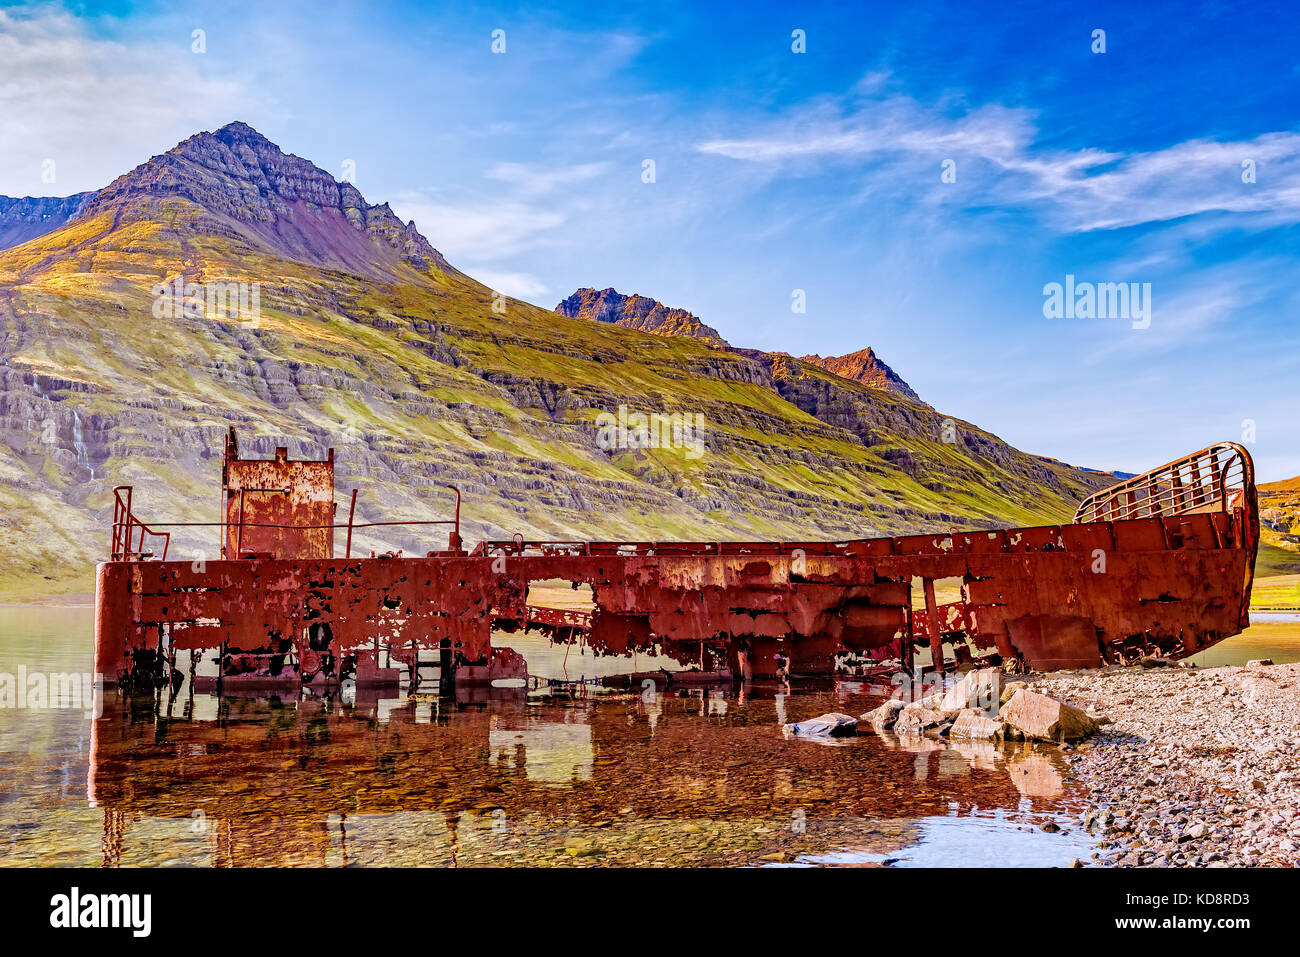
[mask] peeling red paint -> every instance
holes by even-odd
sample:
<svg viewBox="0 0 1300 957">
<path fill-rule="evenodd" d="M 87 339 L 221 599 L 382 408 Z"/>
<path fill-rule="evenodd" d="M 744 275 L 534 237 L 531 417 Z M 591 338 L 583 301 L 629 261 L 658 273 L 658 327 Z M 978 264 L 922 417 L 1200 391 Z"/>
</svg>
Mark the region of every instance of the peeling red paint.
<svg viewBox="0 0 1300 957">
<path fill-rule="evenodd" d="M 113 529 L 115 559 L 98 568 L 96 625 L 97 670 L 113 681 L 165 681 L 177 651 L 217 651 L 223 686 L 333 684 L 350 675 L 363 682 L 393 682 L 448 654 L 460 681 L 481 682 L 526 675 L 520 656 L 491 645 L 491 632 L 535 627 L 562 641 L 581 641 L 601 655 L 657 651 L 706 671 L 758 676 L 831 673 L 843 651 L 911 668 L 916 645 L 931 648 L 932 659 L 1004 661 L 1038 669 L 1099 666 L 1154 652 L 1177 658 L 1199 651 L 1245 628 L 1259 524 L 1249 453 L 1232 443 L 1214 446 L 1090 497 L 1070 525 L 825 542 L 735 543 L 490 541 L 460 552 L 457 516 L 451 549 L 417 557 L 334 557 L 334 519 L 333 457 L 310 463 L 290 461 L 282 448 L 271 461 L 239 460 L 232 433 L 223 469 L 223 558 L 198 565 L 157 559 L 123 543 L 165 534 L 133 517 L 128 489 Z M 553 578 L 592 586 L 592 612 L 540 609 L 527 603 L 528 583 Z M 933 602 L 933 581 L 961 579 L 962 601 L 943 605 Z M 913 609 L 912 581 L 922 579 L 927 602 Z"/>
<path fill-rule="evenodd" d="M 273 460 L 239 459 L 235 430 L 232 426 L 226 438 L 222 478 L 223 509 L 225 524 L 221 554 L 223 558 L 242 558 L 248 555 L 298 556 L 306 558 L 329 558 L 333 556 L 333 527 L 335 519 L 333 468 L 334 451 L 330 449 L 325 462 L 289 460 L 286 448 L 277 448 Z"/>
</svg>

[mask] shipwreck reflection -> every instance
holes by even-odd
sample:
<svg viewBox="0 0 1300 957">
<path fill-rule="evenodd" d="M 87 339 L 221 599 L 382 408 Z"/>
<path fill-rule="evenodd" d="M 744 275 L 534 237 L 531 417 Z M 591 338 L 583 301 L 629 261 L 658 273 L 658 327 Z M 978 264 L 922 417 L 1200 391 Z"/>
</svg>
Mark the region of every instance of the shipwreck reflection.
<svg viewBox="0 0 1300 957">
<path fill-rule="evenodd" d="M 925 819 L 986 813 L 990 808 L 1032 817 L 1060 809 L 1063 791 L 1047 785 L 1052 756 L 1006 753 L 994 746 L 921 739 L 884 739 L 868 733 L 833 748 L 784 738 L 778 730 L 784 719 L 834 710 L 862 713 L 879 701 L 850 685 L 830 682 L 808 688 L 755 685 L 651 694 L 541 695 L 520 689 L 478 688 L 471 699 L 377 694 L 373 689 L 287 698 L 190 695 L 176 699 L 110 697 L 93 727 L 87 792 L 90 803 L 104 814 L 103 855 L 105 865 L 158 862 L 224 866 L 398 864 L 736 864 L 832 853 L 839 846 L 867 847 L 885 859 L 923 839 Z"/>
</svg>

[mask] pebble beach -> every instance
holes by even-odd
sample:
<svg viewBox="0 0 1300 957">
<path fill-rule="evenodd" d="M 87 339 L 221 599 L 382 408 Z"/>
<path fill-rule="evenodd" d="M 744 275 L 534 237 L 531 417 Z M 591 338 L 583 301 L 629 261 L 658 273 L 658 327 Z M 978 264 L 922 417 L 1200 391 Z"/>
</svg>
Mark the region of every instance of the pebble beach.
<svg viewBox="0 0 1300 957">
<path fill-rule="evenodd" d="M 1030 677 L 1033 688 L 1112 719 L 1097 733 L 1079 744 L 1063 746 L 1073 774 L 1089 788 L 1089 805 L 1078 822 L 1098 838 L 1098 850 L 1086 866 L 1300 866 L 1300 664 L 1253 664 L 1242 668 L 1136 667 L 1053 673 Z"/>
</svg>

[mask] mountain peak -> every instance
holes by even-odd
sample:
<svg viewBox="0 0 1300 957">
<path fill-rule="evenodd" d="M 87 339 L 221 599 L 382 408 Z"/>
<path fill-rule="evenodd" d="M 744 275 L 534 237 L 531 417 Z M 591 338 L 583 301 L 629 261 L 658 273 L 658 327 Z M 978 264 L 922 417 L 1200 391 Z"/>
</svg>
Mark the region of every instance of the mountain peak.
<svg viewBox="0 0 1300 957">
<path fill-rule="evenodd" d="M 209 133 L 198 133 L 179 144 L 175 149 L 179 149 L 187 143 L 195 140 L 212 139 L 235 151 L 249 150 L 256 156 L 269 158 L 280 156 L 298 160 L 302 158 L 284 153 L 279 146 L 253 127 L 242 121 L 233 121 Z"/>
<path fill-rule="evenodd" d="M 876 388 L 887 389 L 920 401 L 919 397 L 911 387 L 888 366 L 878 358 L 871 346 L 845 355 L 824 357 L 815 354 L 802 356 L 802 361 L 810 363 L 836 375 Z"/>
<path fill-rule="evenodd" d="M 270 144 L 270 140 L 246 122 L 235 120 L 221 127 L 212 133 L 213 136 L 228 141 L 236 139 L 259 141 Z"/>
<path fill-rule="evenodd" d="M 579 289 L 556 306 L 555 311 L 565 316 L 615 324 L 660 336 L 680 336 L 700 339 L 716 347 L 728 347 L 716 329 L 705 324 L 697 317 L 683 309 L 666 306 L 656 300 L 635 294 L 623 295 L 611 287 L 599 291 L 589 287 Z"/>
<path fill-rule="evenodd" d="M 48 229 L 15 231 L 23 242 L 72 220 L 112 212 L 117 223 L 163 220 L 178 231 L 212 233 L 246 241 L 276 255 L 309 264 L 375 276 L 387 276 L 403 264 L 421 270 L 450 268 L 440 253 L 416 230 L 414 223 L 404 224 L 386 204 L 369 205 L 352 182 L 340 181 L 306 159 L 288 153 L 244 121 L 234 121 L 212 132 L 199 132 L 125 174 L 75 206 L 75 214 L 51 221 Z M 179 199 L 200 208 L 200 215 L 179 217 L 170 202 Z"/>
</svg>

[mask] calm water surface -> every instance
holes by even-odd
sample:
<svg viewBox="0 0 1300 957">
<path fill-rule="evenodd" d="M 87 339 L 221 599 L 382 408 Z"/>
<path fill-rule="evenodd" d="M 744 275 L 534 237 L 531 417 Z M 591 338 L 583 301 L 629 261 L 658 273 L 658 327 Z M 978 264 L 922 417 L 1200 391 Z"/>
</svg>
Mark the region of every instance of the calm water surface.
<svg viewBox="0 0 1300 957">
<path fill-rule="evenodd" d="M 842 680 L 782 690 L 773 685 L 695 689 L 643 699 L 639 694 L 494 689 L 447 699 L 417 694 L 381 698 L 346 687 L 334 697 L 240 698 L 189 694 L 125 700 L 110 691 L 99 719 L 72 708 L 0 708 L 0 864 L 101 866 L 610 865 L 910 866 L 1064 865 L 1091 856 L 1091 839 L 1067 820 L 1081 802 L 1055 748 L 882 738 L 869 734 L 828 744 L 782 738 L 780 724 L 834 710 L 859 715 L 881 699 L 862 683 Z M 0 672 L 85 672 L 91 668 L 89 608 L 0 607 Z M 628 660 L 603 658 L 513 634 L 502 639 L 526 655 L 534 675 L 572 679 L 634 668 Z M 1300 620 L 1261 625 L 1205 654 L 1236 659 L 1300 660 Z M 1051 817 L 1065 828 L 1049 835 L 1038 828 Z M 641 658 L 641 671 L 663 663 Z"/>
</svg>

